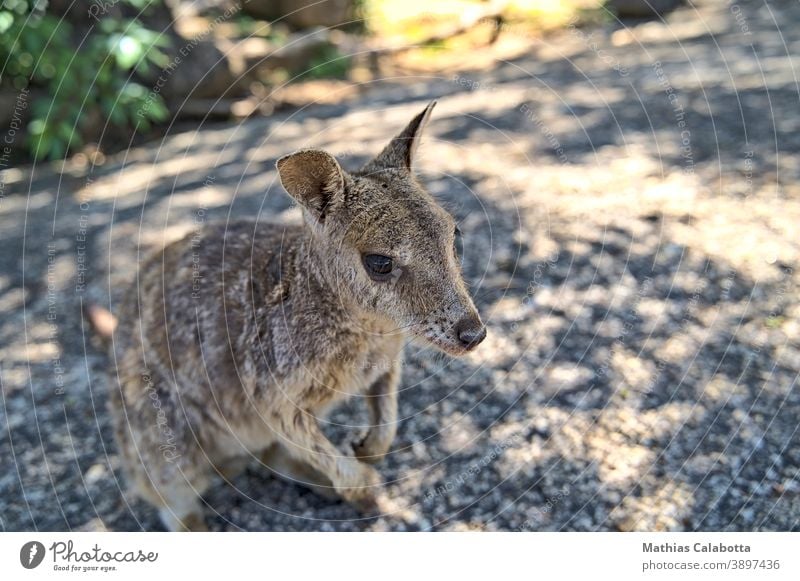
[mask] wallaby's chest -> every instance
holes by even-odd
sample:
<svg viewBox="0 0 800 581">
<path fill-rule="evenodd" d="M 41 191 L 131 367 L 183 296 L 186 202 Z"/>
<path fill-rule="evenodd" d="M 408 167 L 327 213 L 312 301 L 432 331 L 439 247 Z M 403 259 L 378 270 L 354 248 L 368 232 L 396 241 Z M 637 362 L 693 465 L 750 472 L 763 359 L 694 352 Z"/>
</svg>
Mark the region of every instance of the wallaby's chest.
<svg viewBox="0 0 800 581">
<path fill-rule="evenodd" d="M 352 396 L 364 394 L 374 382 L 396 365 L 399 365 L 402 357 L 402 341 L 392 337 L 372 337 L 372 338 L 348 344 L 322 365 L 316 380 L 312 380 L 308 393 L 310 406 L 322 415 L 332 406 Z"/>
<path fill-rule="evenodd" d="M 223 455 L 238 455 L 242 446 L 253 452 L 264 448 L 272 439 L 273 431 L 267 423 L 291 417 L 300 409 L 307 411 L 319 419 L 324 418 L 333 408 L 351 397 L 365 394 L 372 384 L 395 365 L 399 365 L 402 357 L 402 338 L 392 338 L 374 337 L 368 340 L 354 342 L 342 341 L 342 348 L 332 357 L 307 362 L 302 372 L 292 378 L 286 377 L 265 387 L 268 392 L 253 410 L 258 412 L 236 417 L 230 424 L 235 436 L 235 441 L 231 441 Z"/>
</svg>

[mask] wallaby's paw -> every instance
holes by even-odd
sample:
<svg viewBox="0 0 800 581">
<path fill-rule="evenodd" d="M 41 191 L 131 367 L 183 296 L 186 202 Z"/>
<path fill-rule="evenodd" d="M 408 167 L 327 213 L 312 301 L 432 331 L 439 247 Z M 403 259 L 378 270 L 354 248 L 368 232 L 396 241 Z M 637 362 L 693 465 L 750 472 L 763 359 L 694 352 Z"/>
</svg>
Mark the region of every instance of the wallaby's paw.
<svg viewBox="0 0 800 581">
<path fill-rule="evenodd" d="M 185 531 L 190 532 L 205 532 L 209 530 L 204 518 L 202 514 L 193 513 L 187 516 L 183 520 L 183 526 Z"/>
<path fill-rule="evenodd" d="M 202 513 L 190 513 L 180 518 L 167 508 L 161 508 L 160 513 L 162 521 L 167 529 L 172 532 L 203 532 L 209 531 Z"/>
<path fill-rule="evenodd" d="M 357 502 L 350 504 L 364 517 L 370 517 L 374 518 L 397 513 L 398 509 L 397 505 L 389 497 L 385 489 L 381 488 L 377 488 L 368 498 L 361 499 Z"/>
<path fill-rule="evenodd" d="M 380 513 L 380 509 L 378 498 L 382 491 L 382 480 L 378 472 L 374 468 L 358 462 L 358 474 L 356 479 L 348 486 L 342 486 L 339 491 L 343 499 L 363 514 L 368 515 L 375 515 Z"/>
<path fill-rule="evenodd" d="M 380 510 L 376 495 L 371 492 L 362 494 L 356 497 L 352 497 L 346 500 L 359 514 L 365 517 L 375 517 L 380 515 Z"/>
<path fill-rule="evenodd" d="M 388 452 L 391 443 L 382 443 L 370 438 L 369 434 L 361 440 L 352 444 L 352 447 L 355 457 L 362 462 L 370 464 L 375 464 L 382 460 Z"/>
</svg>

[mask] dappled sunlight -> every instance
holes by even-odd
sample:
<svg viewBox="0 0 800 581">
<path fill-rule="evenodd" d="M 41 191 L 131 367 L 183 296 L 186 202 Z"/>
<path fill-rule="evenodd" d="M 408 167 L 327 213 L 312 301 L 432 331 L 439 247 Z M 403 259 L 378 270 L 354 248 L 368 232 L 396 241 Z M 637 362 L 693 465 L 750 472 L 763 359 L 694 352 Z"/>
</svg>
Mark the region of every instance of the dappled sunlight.
<svg viewBox="0 0 800 581">
<path fill-rule="evenodd" d="M 462 453 L 474 451 L 479 431 L 470 416 L 459 413 L 442 417 L 442 428 L 440 434 L 442 448 L 447 452 L 451 454 L 458 453 Z"/>
<path fill-rule="evenodd" d="M 658 489 L 654 494 L 642 497 L 626 496 L 620 505 L 611 512 L 610 519 L 615 522 L 618 530 L 625 531 L 644 531 L 663 532 L 683 530 L 685 520 L 691 513 L 694 504 L 693 499 L 693 491 L 691 487 L 681 483 L 671 481 Z"/>
<path fill-rule="evenodd" d="M 264 75 L 247 79 L 247 87 L 264 97 L 250 117 L 195 118 L 142 145 L 103 154 L 90 143 L 72 161 L 5 169 L 0 209 L 0 312 L 0 367 L 6 404 L 0 444 L 24 456 L 30 471 L 0 482 L 0 497 L 31 500 L 31 512 L 13 512 L 9 529 L 159 528 L 155 510 L 121 495 L 118 451 L 107 412 L 110 359 L 106 344 L 83 315 L 88 305 L 116 312 L 150 253 L 213 222 L 252 219 L 302 223 L 304 211 L 282 190 L 276 160 L 303 147 L 329 150 L 347 171 L 361 167 L 428 102 L 438 100 L 413 164 L 421 184 L 451 213 L 463 237 L 462 272 L 489 334 L 484 343 L 461 359 L 444 356 L 419 339 L 408 343 L 400 388 L 397 435 L 388 456 L 377 466 L 390 500 L 390 515 L 366 520 L 351 508 L 269 475 L 254 462 L 230 483 L 215 482 L 204 497 L 213 530 L 733 530 L 798 528 L 797 478 L 800 312 L 796 266 L 800 260 L 800 130 L 794 60 L 776 34 L 769 12 L 745 1 L 749 36 L 725 4 L 684 5 L 663 19 L 624 21 L 583 13 L 596 2 L 509 1 L 498 20 L 490 18 L 461 33 L 391 57 L 384 54 L 496 8 L 495 3 L 464 0 L 431 3 L 379 0 L 368 23 L 385 35 L 358 46 L 365 82 L 345 76 L 289 86 L 298 102 L 287 106 Z M 323 428 L 345 455 L 364 434 L 369 416 L 361 398 L 330 414 Z M 332 32 L 315 66 L 332 66 L 349 50 L 346 26 Z M 230 22 L 208 37 L 238 34 L 253 22 Z M 795 5 L 770 6 L 780 20 L 800 17 Z M 272 29 L 266 45 L 296 33 L 289 25 Z M 786 46 L 796 46 L 798 32 L 786 26 Z M 226 389 L 244 390 L 234 372 Z M 246 65 L 270 66 L 258 53 Z M 44 429 L 37 435 L 31 402 Z"/>
</svg>

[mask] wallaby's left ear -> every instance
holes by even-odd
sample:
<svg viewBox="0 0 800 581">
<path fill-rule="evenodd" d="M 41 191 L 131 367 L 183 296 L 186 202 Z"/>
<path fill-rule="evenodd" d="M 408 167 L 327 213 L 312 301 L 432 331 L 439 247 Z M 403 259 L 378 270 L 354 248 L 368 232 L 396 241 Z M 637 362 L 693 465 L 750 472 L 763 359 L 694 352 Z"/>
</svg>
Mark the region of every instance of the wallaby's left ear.
<svg viewBox="0 0 800 581">
<path fill-rule="evenodd" d="M 390 143 L 384 148 L 382 152 L 366 165 L 362 171 L 367 173 L 384 168 L 397 168 L 411 170 L 414 154 L 419 144 L 422 132 L 428 121 L 437 101 L 433 101 L 410 122 L 401 133 L 394 137 Z"/>
<path fill-rule="evenodd" d="M 319 222 L 323 222 L 328 211 L 340 203 L 344 199 L 345 176 L 340 166 L 334 157 L 324 151 L 311 149 L 296 152 L 283 157 L 276 162 L 281 182 L 289 194 L 310 212 Z"/>
</svg>

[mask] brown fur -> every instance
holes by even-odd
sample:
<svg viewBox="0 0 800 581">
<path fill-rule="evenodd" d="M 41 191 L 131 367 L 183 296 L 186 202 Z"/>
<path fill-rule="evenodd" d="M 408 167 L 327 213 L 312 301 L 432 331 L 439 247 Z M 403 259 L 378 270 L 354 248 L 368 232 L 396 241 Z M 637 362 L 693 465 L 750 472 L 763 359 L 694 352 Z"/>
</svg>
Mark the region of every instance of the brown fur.
<svg viewBox="0 0 800 581">
<path fill-rule="evenodd" d="M 133 490 L 159 508 L 165 525 L 172 530 L 199 528 L 203 522 L 199 498 L 218 473 L 227 478 L 256 456 L 277 473 L 323 493 L 336 494 L 364 510 L 373 509 L 382 479 L 368 463 L 380 460 L 389 450 L 397 428 L 397 391 L 405 336 L 422 338 L 454 356 L 464 353 L 479 343 L 486 333 L 463 281 L 454 248 L 454 221 L 423 188 L 410 170 L 413 154 L 433 103 L 367 165 L 357 173 L 346 173 L 331 155 L 317 150 L 303 150 L 277 161 L 283 187 L 304 207 L 304 226 L 248 221 L 211 225 L 153 255 L 144 263 L 121 308 L 113 346 L 119 388 L 113 390 L 111 406 L 124 467 Z M 340 452 L 322 433 L 317 421 L 338 403 L 355 394 L 367 398 L 373 425 L 352 455 Z M 394 268 L 386 280 L 373 281 L 362 260 L 367 253 L 392 257 Z"/>
</svg>

